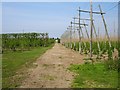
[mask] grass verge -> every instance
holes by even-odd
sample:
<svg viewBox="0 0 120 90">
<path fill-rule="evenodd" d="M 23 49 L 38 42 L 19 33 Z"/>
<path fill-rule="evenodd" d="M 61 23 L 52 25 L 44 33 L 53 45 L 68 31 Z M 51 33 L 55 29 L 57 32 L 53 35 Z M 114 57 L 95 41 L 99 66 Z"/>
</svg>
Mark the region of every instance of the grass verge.
<svg viewBox="0 0 120 90">
<path fill-rule="evenodd" d="M 8 88 L 13 87 L 11 88 L 18 87 L 20 83 L 24 78 L 24 76 L 20 76 L 25 73 L 21 72 L 23 70 L 25 71 L 26 68 L 28 68 L 32 67 L 32 64 L 35 60 L 49 49 L 53 47 L 53 45 L 48 46 L 50 47 L 38 47 L 33 49 L 29 51 L 22 51 L 24 52 L 18 51 L 14 52 L 10 51 L 3 54 L 2 57 L 2 87 L 4 88 Z M 19 72 L 20 70 L 20 74 Z"/>
<path fill-rule="evenodd" d="M 116 71 L 112 70 L 106 70 L 105 65 L 102 63 L 98 63 L 93 65 L 91 64 L 75 65 L 71 65 L 68 69 L 71 71 L 76 73 L 76 75 L 73 81 L 72 86 L 74 88 L 117 88 L 118 82 L 118 73 L 116 69 Z"/>
</svg>

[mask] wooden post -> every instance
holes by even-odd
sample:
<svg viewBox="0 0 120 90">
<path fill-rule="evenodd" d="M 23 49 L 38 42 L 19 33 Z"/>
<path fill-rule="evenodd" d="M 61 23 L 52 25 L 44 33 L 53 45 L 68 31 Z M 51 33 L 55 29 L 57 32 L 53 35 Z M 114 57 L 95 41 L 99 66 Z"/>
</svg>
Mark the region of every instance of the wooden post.
<svg viewBox="0 0 120 90">
<path fill-rule="evenodd" d="M 81 55 L 81 39 L 80 28 L 81 28 L 80 25 L 80 11 L 79 12 L 79 32 L 78 30 L 79 36 L 79 51 Z M 80 10 L 80 6 L 79 9 Z"/>
<path fill-rule="evenodd" d="M 99 4 L 99 7 L 102 18 L 104 25 L 106 33 L 107 38 L 109 43 L 110 48 L 111 47 L 110 36 L 109 38 L 107 27 L 104 17 L 102 13 L 102 10 Z"/>
<path fill-rule="evenodd" d="M 94 22 L 93 24 L 94 32 L 95 34 L 98 47 L 100 53 L 100 46 L 98 38 L 95 27 Z"/>
<path fill-rule="evenodd" d="M 72 50 L 72 23 L 71 21 L 70 32 L 70 47 Z"/>
<path fill-rule="evenodd" d="M 89 35 L 87 30 L 86 25 L 84 25 L 86 33 L 88 40 L 90 40 Z M 84 21 L 83 19 L 83 23 L 86 23 Z M 86 47 L 87 47 L 87 46 L 86 45 Z"/>
<path fill-rule="evenodd" d="M 85 29 L 88 39 L 89 41 L 89 35 L 87 31 L 86 25 L 84 25 Z M 84 20 L 83 19 L 83 24 L 85 24 Z"/>
<path fill-rule="evenodd" d="M 81 53 L 81 38 L 80 31 L 81 30 L 77 29 L 78 30 L 79 42 L 79 53 Z"/>
<path fill-rule="evenodd" d="M 90 14 L 91 24 L 90 37 L 90 57 L 92 60 L 92 39 L 93 27 L 92 29 L 93 25 L 93 21 L 92 8 L 92 0 L 90 0 Z M 92 62 L 93 64 L 93 59 Z"/>
<path fill-rule="evenodd" d="M 100 37 L 99 30 L 99 25 L 98 27 L 98 41 Z"/>
<path fill-rule="evenodd" d="M 74 25 L 74 50 L 76 45 L 75 40 L 75 23 Z M 75 22 L 75 17 L 74 19 L 74 24 Z"/>
<path fill-rule="evenodd" d="M 82 34 L 82 38 L 84 38 L 84 35 L 82 31 L 82 28 L 80 28 L 81 34 Z M 87 43 L 83 42 L 85 47 L 86 49 L 86 44 Z"/>
</svg>

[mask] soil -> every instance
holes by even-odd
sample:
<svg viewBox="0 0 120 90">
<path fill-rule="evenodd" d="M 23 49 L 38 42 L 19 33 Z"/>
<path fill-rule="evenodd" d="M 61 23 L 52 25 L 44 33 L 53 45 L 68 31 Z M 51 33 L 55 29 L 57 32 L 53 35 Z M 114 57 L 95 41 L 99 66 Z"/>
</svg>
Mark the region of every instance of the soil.
<svg viewBox="0 0 120 90">
<path fill-rule="evenodd" d="M 32 64 L 37 67 L 31 68 L 29 68 L 27 72 L 28 72 L 28 74 L 27 78 L 23 81 L 21 86 L 19 87 L 22 88 L 70 88 L 71 86 L 71 84 L 74 78 L 75 74 L 71 72 L 67 69 L 72 64 L 82 64 L 84 63 L 83 58 L 86 56 L 82 55 L 81 55 L 77 52 L 70 49 L 66 48 L 60 44 L 56 43 L 52 48 L 47 51 Z"/>
</svg>

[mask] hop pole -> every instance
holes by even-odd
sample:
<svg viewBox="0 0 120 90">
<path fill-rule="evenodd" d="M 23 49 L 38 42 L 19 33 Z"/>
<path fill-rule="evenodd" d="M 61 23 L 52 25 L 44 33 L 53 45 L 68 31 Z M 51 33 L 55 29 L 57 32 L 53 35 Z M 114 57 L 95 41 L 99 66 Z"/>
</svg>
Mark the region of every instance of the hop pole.
<svg viewBox="0 0 120 90">
<path fill-rule="evenodd" d="M 92 38 L 93 34 L 92 36 L 93 30 L 93 22 L 92 18 L 93 20 L 92 9 L 92 0 L 90 0 L 90 14 L 91 24 L 90 37 L 90 57 L 92 60 Z M 92 62 L 93 64 L 93 59 Z"/>
<path fill-rule="evenodd" d="M 106 23 L 103 15 L 102 10 L 99 4 L 99 7 L 102 18 L 104 25 L 106 33 L 107 38 L 109 43 L 110 48 L 111 46 L 110 37 L 109 36 Z"/>
</svg>

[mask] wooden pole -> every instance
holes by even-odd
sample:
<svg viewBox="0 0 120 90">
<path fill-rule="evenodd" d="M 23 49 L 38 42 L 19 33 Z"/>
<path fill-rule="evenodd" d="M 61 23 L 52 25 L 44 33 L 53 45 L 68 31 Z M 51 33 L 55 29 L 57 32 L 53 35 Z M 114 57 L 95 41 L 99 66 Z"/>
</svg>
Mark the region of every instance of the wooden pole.
<svg viewBox="0 0 120 90">
<path fill-rule="evenodd" d="M 81 27 L 80 29 L 82 36 L 83 40 L 84 39 L 84 35 Z M 86 44 L 87 43 L 83 42 L 85 47 L 86 49 Z"/>
<path fill-rule="evenodd" d="M 75 44 L 76 44 L 75 41 L 75 23 L 74 25 L 74 50 L 76 45 Z M 75 22 L 75 17 L 74 19 L 74 24 Z"/>
<path fill-rule="evenodd" d="M 81 53 L 81 40 L 80 31 L 81 30 L 77 29 L 78 30 L 78 34 L 79 42 L 79 53 Z"/>
<path fill-rule="evenodd" d="M 102 13 L 102 10 L 99 4 L 99 7 L 101 14 L 104 25 L 106 33 L 107 38 L 109 43 L 110 48 L 111 46 L 110 37 L 109 36 L 106 23 L 104 17 Z"/>
<path fill-rule="evenodd" d="M 79 32 L 78 30 L 79 36 L 79 51 L 81 54 L 81 39 L 80 28 L 81 28 L 80 25 L 80 11 L 79 12 Z M 79 6 L 79 11 L 80 9 L 80 8 Z"/>
<path fill-rule="evenodd" d="M 71 24 L 70 33 L 71 31 L 70 36 L 70 47 L 72 50 L 72 23 L 71 21 Z"/>
<path fill-rule="evenodd" d="M 100 53 L 100 44 L 98 38 L 95 27 L 94 22 L 93 24 L 94 32 L 95 34 L 98 47 Z"/>
<path fill-rule="evenodd" d="M 99 30 L 99 25 L 98 27 L 98 41 L 100 37 Z"/>
<path fill-rule="evenodd" d="M 92 8 L 92 0 L 90 0 L 90 15 L 91 23 L 90 36 L 90 57 L 92 60 L 92 37 L 93 35 L 92 36 L 93 31 L 93 27 L 92 29 L 93 25 L 93 21 Z M 92 62 L 93 64 L 93 59 Z"/>
<path fill-rule="evenodd" d="M 88 39 L 89 41 L 89 35 L 87 30 L 86 25 L 84 25 L 85 29 Z M 86 23 L 84 21 L 83 19 L 83 23 Z"/>
</svg>

